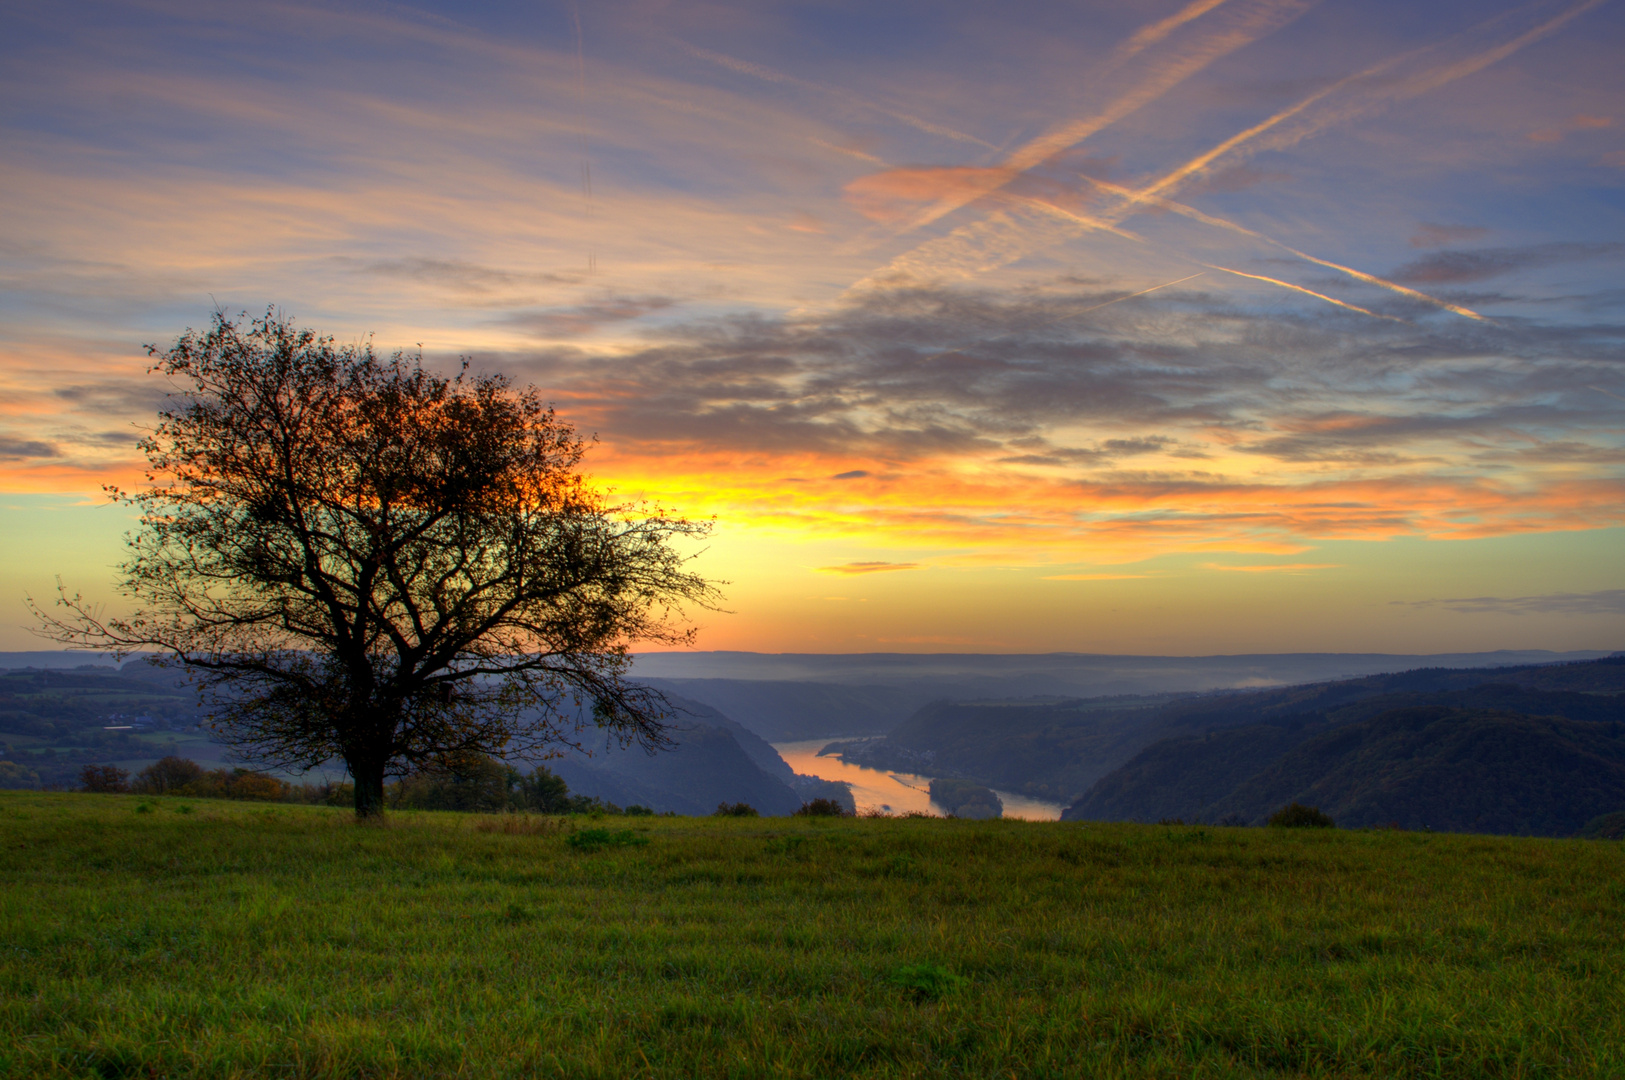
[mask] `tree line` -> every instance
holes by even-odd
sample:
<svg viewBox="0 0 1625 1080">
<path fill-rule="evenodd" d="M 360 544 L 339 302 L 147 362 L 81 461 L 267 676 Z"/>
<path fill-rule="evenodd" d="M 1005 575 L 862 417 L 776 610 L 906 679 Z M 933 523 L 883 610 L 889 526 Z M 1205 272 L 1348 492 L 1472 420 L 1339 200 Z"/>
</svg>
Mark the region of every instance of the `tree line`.
<svg viewBox="0 0 1625 1080">
<path fill-rule="evenodd" d="M 495 812 L 649 814 L 654 811 L 640 806 L 621 807 L 594 797 L 571 793 L 565 781 L 541 765 L 528 772 L 483 755 L 466 755 L 441 766 L 407 776 L 385 786 L 384 799 L 390 809 L 443 810 L 474 812 Z M 293 783 L 262 771 L 242 767 L 207 769 L 192 759 L 168 755 L 133 774 L 110 763 L 83 767 L 80 788 L 89 793 L 157 795 L 339 806 L 353 806 L 353 785 L 349 782 Z"/>
</svg>

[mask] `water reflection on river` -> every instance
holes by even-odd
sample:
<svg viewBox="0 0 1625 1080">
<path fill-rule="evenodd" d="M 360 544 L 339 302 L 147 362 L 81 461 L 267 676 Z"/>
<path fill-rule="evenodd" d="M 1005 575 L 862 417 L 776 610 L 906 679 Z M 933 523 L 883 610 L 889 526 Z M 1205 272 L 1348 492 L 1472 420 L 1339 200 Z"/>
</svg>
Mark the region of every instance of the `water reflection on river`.
<svg viewBox="0 0 1625 1080">
<path fill-rule="evenodd" d="M 818 751 L 830 743 L 829 739 L 772 744 L 796 773 L 849 783 L 858 811 L 878 808 L 894 813 L 913 811 L 942 815 L 944 809 L 931 803 L 928 792 L 929 778 L 908 773 L 884 771 L 847 764 L 836 757 L 818 757 Z M 1004 803 L 1004 817 L 1032 820 L 1057 820 L 1064 806 L 994 789 Z"/>
</svg>

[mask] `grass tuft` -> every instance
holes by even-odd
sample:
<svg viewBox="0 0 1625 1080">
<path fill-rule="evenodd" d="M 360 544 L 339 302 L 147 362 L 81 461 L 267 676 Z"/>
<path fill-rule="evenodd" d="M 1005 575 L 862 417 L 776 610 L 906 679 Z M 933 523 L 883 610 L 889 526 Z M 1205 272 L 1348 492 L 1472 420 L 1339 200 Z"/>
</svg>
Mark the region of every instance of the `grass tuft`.
<svg viewBox="0 0 1625 1080">
<path fill-rule="evenodd" d="M 572 848 L 584 852 L 595 852 L 607 847 L 647 845 L 650 841 L 647 837 L 637 835 L 631 829 L 613 830 L 605 828 L 590 828 L 569 834 L 565 842 Z"/>
</svg>

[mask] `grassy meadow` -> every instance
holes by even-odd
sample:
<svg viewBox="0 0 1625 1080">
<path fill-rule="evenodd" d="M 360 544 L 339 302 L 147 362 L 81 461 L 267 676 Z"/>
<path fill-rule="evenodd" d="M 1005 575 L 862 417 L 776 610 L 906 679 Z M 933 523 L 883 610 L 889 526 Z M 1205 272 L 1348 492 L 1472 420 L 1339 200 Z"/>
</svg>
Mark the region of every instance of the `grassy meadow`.
<svg viewBox="0 0 1625 1080">
<path fill-rule="evenodd" d="M 515 817 L 398 812 L 382 827 L 357 827 L 341 809 L 180 799 L 0 792 L 0 1077 L 520 1077 L 886 1077 L 1625 1076 L 1625 844 L 1407 833 L 937 820 Z"/>
</svg>

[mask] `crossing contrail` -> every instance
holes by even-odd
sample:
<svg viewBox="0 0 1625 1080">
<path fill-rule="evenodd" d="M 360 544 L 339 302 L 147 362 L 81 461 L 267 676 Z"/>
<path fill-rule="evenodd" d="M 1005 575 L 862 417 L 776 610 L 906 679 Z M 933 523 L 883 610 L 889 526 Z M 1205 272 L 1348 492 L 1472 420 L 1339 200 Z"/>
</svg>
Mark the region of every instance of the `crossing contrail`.
<svg viewBox="0 0 1625 1080">
<path fill-rule="evenodd" d="M 1360 281 L 1378 286 L 1474 320 L 1490 321 L 1480 313 L 1365 272 L 1305 253 L 1261 232 L 1158 195 L 1150 201 L 1157 207 L 1192 219 L 1208 225 L 1224 229 L 1261 241 L 1309 262 L 1344 273 Z M 1132 189 L 1089 177 L 1082 178 L 1105 191 L 1131 199 L 1140 194 Z"/>
<path fill-rule="evenodd" d="M 1254 236 L 1300 258 L 1470 319 L 1486 320 L 1481 314 L 1370 274 L 1301 252 L 1269 237 L 1167 201 L 1165 197 L 1194 178 L 1259 150 L 1287 147 L 1333 125 L 1376 109 L 1429 91 L 1476 72 L 1549 35 L 1607 0 L 1583 0 L 1490 47 L 1479 47 L 1483 36 L 1506 33 L 1509 24 L 1540 17 L 1556 5 L 1551 0 L 1541 0 L 1485 21 L 1441 43 L 1403 53 L 1331 84 L 1227 139 L 1139 190 L 1118 188 L 1123 203 L 1082 223 L 1092 230 L 1114 225 L 1149 205 L 1164 208 Z M 934 265 L 976 266 L 980 272 L 1011 263 L 1052 241 L 1031 234 L 1019 223 L 1006 217 L 960 228 L 894 258 L 885 270 L 866 276 L 855 288 L 886 279 L 890 273 L 930 274 Z M 1407 63 L 1463 43 L 1477 50 L 1470 55 L 1405 76 L 1395 75 Z M 915 218 L 910 227 L 928 222 L 975 199 L 975 193 L 942 200 Z M 1007 166 L 1022 165 L 1044 145 L 1063 148 L 1055 135 L 1028 144 L 1007 162 Z M 1355 90 L 1352 101 L 1337 103 L 1337 95 Z M 1000 186 L 1015 178 L 1013 174 L 999 179 Z M 1088 123 L 1076 129 L 1087 134 Z"/>
<path fill-rule="evenodd" d="M 1393 316 L 1383 315 L 1364 308 L 1289 282 L 1259 274 L 1251 273 L 1213 264 L 1204 264 L 1212 269 L 1271 284 L 1308 295 L 1329 303 L 1376 318 L 1399 322 L 1403 320 Z"/>
<path fill-rule="evenodd" d="M 994 190 L 1004 187 L 1017 176 L 1149 104 L 1217 60 L 1291 21 L 1311 6 L 1307 0 L 1254 0 L 1233 25 L 1213 33 L 1167 62 L 1155 66 L 1136 83 L 1095 114 L 1057 127 L 1014 150 L 999 166 L 989 170 L 983 185 L 950 193 L 917 214 L 898 230 L 899 234 L 914 231 Z M 1219 5 L 1202 6 L 1184 22 Z"/>
</svg>

